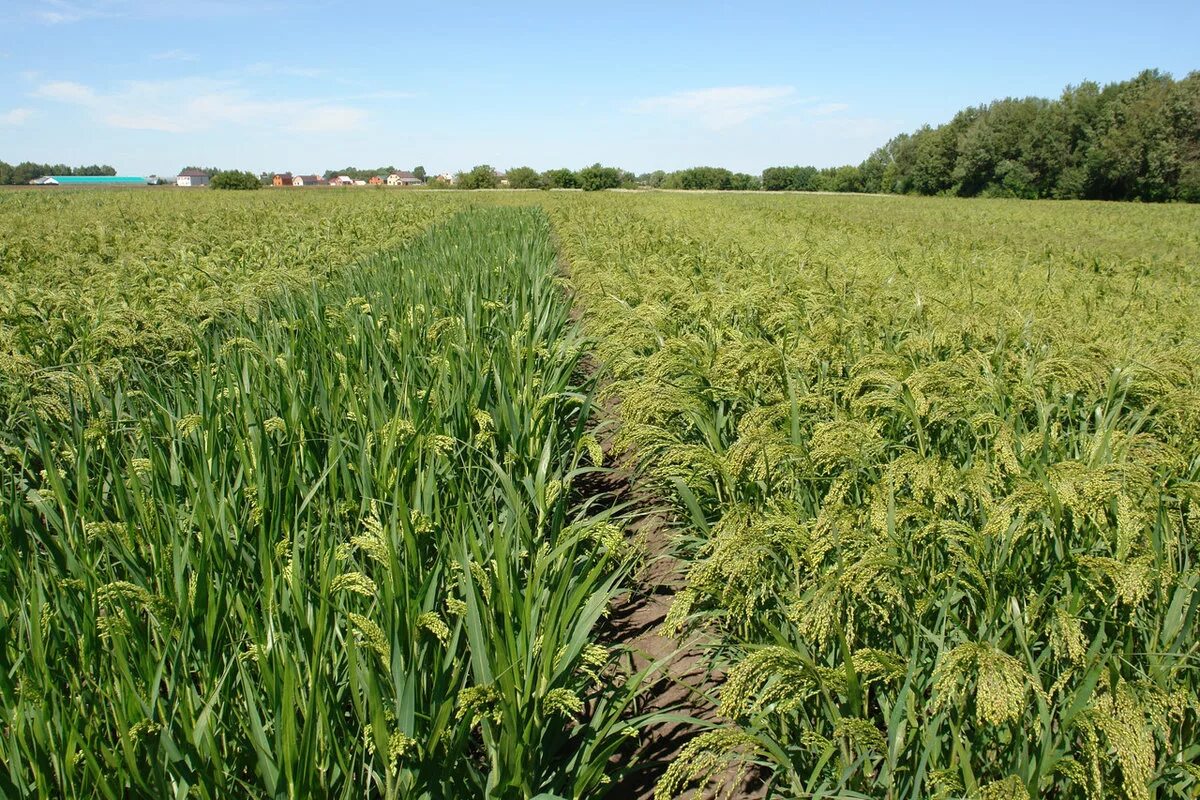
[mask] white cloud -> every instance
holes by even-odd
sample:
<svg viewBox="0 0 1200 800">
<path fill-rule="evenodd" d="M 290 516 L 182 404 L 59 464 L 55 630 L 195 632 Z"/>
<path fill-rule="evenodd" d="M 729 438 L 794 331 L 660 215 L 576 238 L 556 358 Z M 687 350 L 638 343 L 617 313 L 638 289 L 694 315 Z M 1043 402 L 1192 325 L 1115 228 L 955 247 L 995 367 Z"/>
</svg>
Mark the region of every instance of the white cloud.
<svg viewBox="0 0 1200 800">
<path fill-rule="evenodd" d="M 173 49 L 162 52 L 151 54 L 149 58 L 156 61 L 177 61 L 188 62 L 197 60 L 197 56 L 193 53 L 182 49 Z"/>
<path fill-rule="evenodd" d="M 48 25 L 61 25 L 99 18 L 174 19 L 216 18 L 237 17 L 255 14 L 276 13 L 281 9 L 277 2 L 251 2 L 247 0 L 38 0 L 27 13 L 34 19 Z"/>
<path fill-rule="evenodd" d="M 644 99 L 635 106 L 636 111 L 648 113 L 663 113 L 696 120 L 707 128 L 718 130 L 737 126 L 749 120 L 782 108 L 794 102 L 795 88 L 790 86 L 731 86 L 679 92 L 668 95 Z"/>
<path fill-rule="evenodd" d="M 255 127 L 273 127 L 288 130 L 315 132 L 344 132 L 360 129 L 366 121 L 367 113 L 361 109 L 314 99 L 278 100 L 263 100 L 250 97 L 238 91 L 227 91 L 202 94 L 191 98 L 183 106 L 183 115 L 191 119 L 208 121 L 206 127 L 217 122 Z"/>
<path fill-rule="evenodd" d="M 423 96 L 421 93 L 415 92 L 395 90 L 380 90 L 351 95 L 350 94 L 349 99 L 371 100 L 397 100 L 416 99 Z"/>
<path fill-rule="evenodd" d="M 33 94 L 37 97 L 83 105 L 93 105 L 98 98 L 92 89 L 84 85 L 69 81 L 53 81 L 40 85 Z"/>
<path fill-rule="evenodd" d="M 190 129 L 179 119 L 168 115 L 151 113 L 141 113 L 111 112 L 102 115 L 101 120 L 110 127 L 123 129 L 156 131 L 172 133 L 181 133 L 186 132 Z"/>
<path fill-rule="evenodd" d="M 245 69 L 246 74 L 254 76 L 277 76 L 311 78 L 321 77 L 329 73 L 323 68 L 301 67 L 277 64 L 269 62 L 258 62 L 248 65 Z"/>
<path fill-rule="evenodd" d="M 80 106 L 92 110 L 102 124 L 115 128 L 173 133 L 186 133 L 233 127 L 312 132 L 347 132 L 363 129 L 368 119 L 367 110 L 318 98 L 266 99 L 250 94 L 236 82 L 189 78 L 157 81 L 127 81 L 112 91 L 103 92 L 75 82 L 59 81 L 44 83 L 33 92 L 33 96 Z"/>
<path fill-rule="evenodd" d="M 34 18 L 46 24 L 57 25 L 72 23 L 87 19 L 105 17 L 113 15 L 112 3 L 101 0 L 97 2 L 68 2 L 68 0 L 43 0 L 33 12 Z"/>
<path fill-rule="evenodd" d="M 33 115 L 33 110 L 25 108 L 15 108 L 6 112 L 0 113 L 0 125 L 9 126 L 21 125 Z"/>
<path fill-rule="evenodd" d="M 295 115 L 294 121 L 286 127 L 292 130 L 304 132 L 346 132 L 363 129 L 367 120 L 367 112 L 361 109 L 331 105 L 309 109 Z"/>
<path fill-rule="evenodd" d="M 849 109 L 850 105 L 843 103 L 824 103 L 813 108 L 808 112 L 814 116 L 827 116 L 840 113 Z"/>
</svg>

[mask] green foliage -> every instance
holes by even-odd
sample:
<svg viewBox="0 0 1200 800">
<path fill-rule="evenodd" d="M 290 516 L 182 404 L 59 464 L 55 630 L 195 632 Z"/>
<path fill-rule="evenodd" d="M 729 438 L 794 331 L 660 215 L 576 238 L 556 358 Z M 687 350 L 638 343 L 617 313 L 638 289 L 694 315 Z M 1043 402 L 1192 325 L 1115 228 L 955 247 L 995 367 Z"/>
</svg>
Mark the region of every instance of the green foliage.
<svg viewBox="0 0 1200 800">
<path fill-rule="evenodd" d="M 1200 517 L 1200 298 L 1196 297 L 1200 208 L 869 198 L 704 197 L 657 194 L 637 197 L 565 198 L 552 210 L 588 331 L 610 373 L 623 424 L 617 442 L 671 496 L 690 525 L 674 543 L 691 571 L 667 618 L 668 629 L 712 639 L 711 667 L 727 675 L 717 710 L 726 723 L 692 741 L 659 783 L 660 799 L 736 773 L 736 765 L 768 764 L 773 797 L 1193 797 L 1200 754 Z M 1005 175 L 1014 194 L 1029 177 L 1011 168 Z"/>
<path fill-rule="evenodd" d="M 762 174 L 762 188 L 767 191 L 814 191 L 818 189 L 817 181 L 819 172 L 815 167 L 773 167 L 765 169 Z"/>
<path fill-rule="evenodd" d="M 545 186 L 549 188 L 561 188 L 566 189 L 575 188 L 579 188 L 578 177 L 574 171 L 566 168 L 548 170 L 542 174 L 542 181 Z"/>
<path fill-rule="evenodd" d="M 617 527 L 577 505 L 571 483 L 582 474 L 589 392 L 573 382 L 582 350 L 555 275 L 556 256 L 544 216 L 535 210 L 495 210 L 460 216 L 400 252 L 375 256 L 322 284 L 273 297 L 258 314 L 227 320 L 203 337 L 196 369 L 176 374 L 140 361 L 107 387 L 83 380 L 62 422 L 29 411 L 18 419 L 0 518 L 0 617 L 4 625 L 0 794 L 6 797 L 379 797 L 596 797 L 614 771 L 611 759 L 641 721 L 627 712 L 640 680 L 611 681 L 616 655 L 592 641 L 592 630 L 620 588 L 628 564 Z"/>
<path fill-rule="evenodd" d="M 724 168 L 708 167 L 695 167 L 666 174 L 653 175 L 653 181 L 646 181 L 647 185 L 668 189 L 701 190 L 746 190 L 760 188 L 757 177 L 742 173 L 734 173 Z"/>
<path fill-rule="evenodd" d="M 427 180 L 427 172 L 423 166 L 416 166 L 412 171 L 414 176 L 423 182 Z M 390 170 L 388 174 L 390 174 Z"/>
<path fill-rule="evenodd" d="M 1130 80 L 1101 87 L 1089 82 L 1066 89 L 1058 100 L 1009 98 L 960 112 L 951 122 L 935 128 L 926 126 L 910 135 L 899 137 L 871 159 L 893 169 L 884 191 L 941 194 L 1159 201 L 1194 201 L 1194 175 L 1200 164 L 1200 73 L 1193 72 L 1179 82 L 1157 71 L 1146 71 Z"/>
<path fill-rule="evenodd" d="M 1059 100 L 1009 98 L 959 112 L 950 122 L 895 137 L 857 166 L 820 169 L 813 167 L 770 167 L 762 173 L 762 188 L 771 191 L 885 192 L 968 196 L 1197 202 L 1200 190 L 1200 71 L 1178 81 L 1155 71 L 1146 71 L 1132 80 L 1101 87 L 1090 82 L 1066 89 Z"/>
<path fill-rule="evenodd" d="M 456 174 L 455 187 L 462 189 L 493 189 L 499 187 L 499 178 L 494 169 L 489 165 L 478 165 L 468 172 Z"/>
<path fill-rule="evenodd" d="M 509 183 L 509 187 L 515 189 L 534 189 L 543 188 L 542 179 L 538 172 L 530 167 L 515 167 L 508 170 L 506 176 Z"/>
<path fill-rule="evenodd" d="M 638 175 L 636 179 L 638 184 L 652 188 L 660 188 L 666 178 L 666 173 L 662 170 L 655 170 L 655 171 Z"/>
<path fill-rule="evenodd" d="M 213 189 L 222 190 L 255 190 L 260 189 L 262 185 L 259 178 L 251 172 L 245 171 L 221 171 L 212 176 L 209 186 Z"/>
<path fill-rule="evenodd" d="M 186 368 L 195 356 L 198 335 L 227 317 L 254 314 L 263 301 L 279 291 L 325 282 L 348 264 L 372 252 L 396 249 L 461 206 L 456 198 L 387 194 L 368 198 L 357 192 L 288 192 L 268 196 L 260 192 L 180 192 L 164 197 L 141 189 L 78 193 L 0 192 L 0 340 L 5 366 L 0 372 L 0 420 L 7 428 L 13 406 L 29 403 L 48 416 L 61 417 L 78 367 L 101 383 L 119 377 L 133 362 L 150 362 L 173 368 Z"/>
<path fill-rule="evenodd" d="M 578 186 L 585 191 L 591 192 L 620 187 L 623 182 L 624 176 L 620 168 L 606 167 L 597 163 L 578 171 Z"/>
</svg>

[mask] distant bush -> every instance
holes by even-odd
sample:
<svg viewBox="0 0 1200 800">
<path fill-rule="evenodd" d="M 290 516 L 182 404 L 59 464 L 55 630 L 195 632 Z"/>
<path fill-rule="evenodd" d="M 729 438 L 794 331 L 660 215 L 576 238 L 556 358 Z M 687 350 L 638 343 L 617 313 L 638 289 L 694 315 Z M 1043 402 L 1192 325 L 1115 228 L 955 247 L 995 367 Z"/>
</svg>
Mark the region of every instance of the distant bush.
<svg viewBox="0 0 1200 800">
<path fill-rule="evenodd" d="M 489 165 L 477 165 L 467 173 L 460 173 L 456 176 L 455 185 L 461 189 L 493 189 L 498 187 L 499 179 L 495 170 Z"/>
<path fill-rule="evenodd" d="M 567 168 L 561 168 L 557 169 L 551 169 L 542 173 L 541 178 L 542 185 L 548 188 L 578 188 L 578 177 L 575 172 Z"/>
<path fill-rule="evenodd" d="M 540 174 L 532 168 L 527 167 L 516 167 L 509 169 L 506 175 L 509 187 L 515 189 L 534 189 L 543 188 L 543 185 Z"/>
<path fill-rule="evenodd" d="M 666 174 L 652 173 L 646 176 L 645 184 L 668 189 L 703 190 L 747 190 L 760 188 L 760 181 L 758 177 L 743 173 L 734 173 L 724 168 L 699 166 Z"/>
<path fill-rule="evenodd" d="M 578 186 L 585 191 L 595 191 L 620 187 L 623 182 L 623 175 L 620 169 L 613 167 L 605 167 L 597 163 L 578 172 Z"/>
<path fill-rule="evenodd" d="M 262 187 L 260 179 L 251 172 L 230 170 L 231 171 L 221 171 L 212 176 L 209 186 L 214 189 L 239 190 L 256 190 Z"/>
</svg>

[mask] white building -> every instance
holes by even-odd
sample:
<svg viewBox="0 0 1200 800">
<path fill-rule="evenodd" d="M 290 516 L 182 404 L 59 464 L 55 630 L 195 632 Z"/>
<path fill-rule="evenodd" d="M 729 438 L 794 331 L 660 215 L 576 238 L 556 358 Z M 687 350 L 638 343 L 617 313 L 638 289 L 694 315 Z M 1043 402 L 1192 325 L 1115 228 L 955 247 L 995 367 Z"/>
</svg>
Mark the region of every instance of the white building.
<svg viewBox="0 0 1200 800">
<path fill-rule="evenodd" d="M 209 185 L 210 179 L 207 173 L 197 169 L 188 169 L 181 172 L 176 179 L 176 185 L 180 187 L 200 187 Z"/>
</svg>

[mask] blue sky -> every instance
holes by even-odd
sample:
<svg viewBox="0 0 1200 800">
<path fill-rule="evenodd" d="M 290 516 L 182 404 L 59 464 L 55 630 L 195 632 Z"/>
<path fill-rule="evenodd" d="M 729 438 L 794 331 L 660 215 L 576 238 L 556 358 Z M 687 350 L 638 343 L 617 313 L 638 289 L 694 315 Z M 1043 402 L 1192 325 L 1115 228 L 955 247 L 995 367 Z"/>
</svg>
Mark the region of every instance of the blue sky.
<svg viewBox="0 0 1200 800">
<path fill-rule="evenodd" d="M 1123 80 L 1150 66 L 1181 76 L 1200 67 L 1200 3 L 930 3 L 908 9 L 897 3 L 508 3 L 286 2 L 267 0 L 2 0 L 0 18 L 0 160 L 112 164 L 125 174 L 171 174 L 186 164 L 305 173 L 344 166 L 423 165 L 431 172 L 454 171 L 487 162 L 494 166 L 577 167 L 599 160 L 638 172 L 710 164 L 756 173 L 770 164 L 855 164 L 897 132 L 946 120 L 962 107 L 1005 96 L 1055 96 L 1070 82 Z"/>
</svg>

